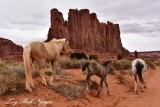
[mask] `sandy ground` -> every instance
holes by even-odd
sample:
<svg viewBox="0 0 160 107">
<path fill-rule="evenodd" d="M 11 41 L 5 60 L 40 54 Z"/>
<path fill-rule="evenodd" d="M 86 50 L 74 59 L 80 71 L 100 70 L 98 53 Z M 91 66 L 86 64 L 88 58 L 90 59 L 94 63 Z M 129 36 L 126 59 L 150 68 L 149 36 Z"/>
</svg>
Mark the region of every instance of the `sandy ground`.
<svg viewBox="0 0 160 107">
<path fill-rule="evenodd" d="M 138 84 L 138 95 L 134 93 L 134 85 L 133 76 L 127 75 L 123 75 L 124 79 L 125 82 L 121 84 L 118 83 L 115 77 L 115 75 L 108 75 L 107 78 L 109 86 L 110 91 L 112 95 L 108 97 L 106 89 L 103 85 L 102 90 L 102 91 L 99 98 L 96 97 L 97 91 L 98 90 L 93 90 L 89 93 L 85 92 L 83 97 L 73 100 L 67 98 L 57 93 L 56 93 L 51 89 L 42 85 L 40 80 L 39 77 L 34 79 L 34 81 L 36 88 L 32 93 L 23 92 L 22 94 L 17 95 L 13 95 L 1 96 L 0 99 L 0 107 L 4 107 L 8 106 L 8 107 L 12 106 L 17 107 L 47 107 L 91 107 L 89 106 L 96 107 L 160 107 L 160 83 L 159 85 L 160 79 L 160 67 L 157 67 L 156 70 L 148 69 L 147 72 L 147 77 L 146 79 L 147 83 L 147 87 L 145 90 L 145 92 L 141 92 L 140 88 L 140 84 Z M 63 82 L 76 83 L 81 84 L 81 81 L 85 79 L 85 75 L 83 74 L 82 73 L 80 69 L 70 69 L 66 70 L 62 70 L 65 72 L 72 74 L 72 75 L 65 77 L 60 77 L 57 81 L 56 79 L 55 84 L 58 83 Z M 99 83 L 99 77 L 94 76 L 90 79 Z M 42 103 L 37 104 L 34 102 L 38 101 Z"/>
</svg>

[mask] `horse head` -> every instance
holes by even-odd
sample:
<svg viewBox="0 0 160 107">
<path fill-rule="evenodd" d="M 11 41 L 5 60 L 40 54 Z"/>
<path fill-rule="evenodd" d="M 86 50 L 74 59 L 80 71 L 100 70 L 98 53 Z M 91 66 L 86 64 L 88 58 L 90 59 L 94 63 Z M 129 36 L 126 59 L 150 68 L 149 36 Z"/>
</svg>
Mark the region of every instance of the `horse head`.
<svg viewBox="0 0 160 107">
<path fill-rule="evenodd" d="M 65 52 L 63 53 L 68 52 L 69 48 L 70 50 L 68 39 L 67 41 L 64 37 L 64 39 L 62 39 L 63 45 L 62 52 Z"/>
<path fill-rule="evenodd" d="M 114 68 L 112 64 L 112 61 L 109 60 L 107 61 L 103 64 L 104 67 L 110 71 L 114 71 Z"/>
</svg>

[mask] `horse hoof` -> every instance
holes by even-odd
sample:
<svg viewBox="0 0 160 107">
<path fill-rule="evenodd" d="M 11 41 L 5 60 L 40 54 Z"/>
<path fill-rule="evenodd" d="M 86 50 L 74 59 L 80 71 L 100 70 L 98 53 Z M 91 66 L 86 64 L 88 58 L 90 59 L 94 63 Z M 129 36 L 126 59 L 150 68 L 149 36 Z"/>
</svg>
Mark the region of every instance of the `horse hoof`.
<svg viewBox="0 0 160 107">
<path fill-rule="evenodd" d="M 145 85 L 144 88 L 147 88 Z"/>
<path fill-rule="evenodd" d="M 46 83 L 42 82 L 43 85 L 47 87 L 47 83 L 45 82 Z"/>
<path fill-rule="evenodd" d="M 86 90 L 86 91 L 89 95 L 91 91 L 90 90 Z"/>
<path fill-rule="evenodd" d="M 61 78 L 56 76 L 55 75 L 54 80 L 57 80 Z"/>
<path fill-rule="evenodd" d="M 47 87 L 47 84 L 45 84 L 43 85 Z"/>
<path fill-rule="evenodd" d="M 53 86 L 53 83 L 50 81 L 47 83 L 51 86 Z"/>
<path fill-rule="evenodd" d="M 32 92 L 32 89 L 30 88 L 26 88 L 24 89 L 28 92 Z"/>
<path fill-rule="evenodd" d="M 30 86 L 33 90 L 35 88 L 34 84 L 31 84 Z"/>
<path fill-rule="evenodd" d="M 110 95 L 112 94 L 108 93 L 109 96 L 112 96 Z"/>
<path fill-rule="evenodd" d="M 135 93 L 136 94 L 138 94 L 136 90 Z"/>
<path fill-rule="evenodd" d="M 98 93 L 97 97 L 100 98 L 100 95 Z"/>
<path fill-rule="evenodd" d="M 88 91 L 87 89 L 87 93 L 90 93 L 89 89 Z"/>
<path fill-rule="evenodd" d="M 141 90 L 141 92 L 144 92 L 144 90 Z"/>
</svg>

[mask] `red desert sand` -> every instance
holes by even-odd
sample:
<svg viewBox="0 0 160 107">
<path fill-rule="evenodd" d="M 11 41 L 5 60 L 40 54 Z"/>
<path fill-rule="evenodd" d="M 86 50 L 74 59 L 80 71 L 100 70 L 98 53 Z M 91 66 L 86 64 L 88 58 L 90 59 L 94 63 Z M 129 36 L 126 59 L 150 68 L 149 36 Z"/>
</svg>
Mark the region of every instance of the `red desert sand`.
<svg viewBox="0 0 160 107">
<path fill-rule="evenodd" d="M 145 92 L 141 92 L 140 88 L 140 84 L 138 81 L 138 94 L 134 94 L 134 81 L 133 76 L 127 75 L 123 75 L 124 77 L 124 83 L 118 83 L 116 80 L 115 75 L 110 75 L 110 73 L 107 77 L 110 91 L 112 95 L 108 96 L 106 88 L 103 85 L 101 93 L 99 98 L 96 97 L 97 93 L 97 90 L 93 90 L 89 93 L 85 92 L 83 96 L 79 98 L 75 99 L 70 99 L 63 96 L 58 93 L 57 93 L 50 88 L 43 86 L 41 82 L 39 76 L 34 79 L 35 86 L 36 84 L 36 89 L 31 93 L 24 92 L 24 93 L 17 95 L 13 95 L 1 96 L 0 99 L 0 106 L 3 107 L 9 106 L 22 107 L 33 107 L 37 106 L 42 107 L 90 107 L 160 107 L 160 87 L 159 83 L 160 79 L 160 67 L 156 67 L 156 70 L 148 69 L 146 74 L 147 76 L 146 81 L 147 79 L 147 87 L 145 90 Z M 53 84 L 64 83 L 62 82 L 73 83 L 77 83 L 84 80 L 85 76 L 80 69 L 69 69 L 61 71 L 72 74 L 68 76 L 64 78 L 65 77 L 59 77 L 59 79 L 54 81 L 55 83 Z M 92 76 L 94 77 L 91 77 L 91 80 L 96 81 L 99 85 L 100 78 L 96 76 Z"/>
</svg>

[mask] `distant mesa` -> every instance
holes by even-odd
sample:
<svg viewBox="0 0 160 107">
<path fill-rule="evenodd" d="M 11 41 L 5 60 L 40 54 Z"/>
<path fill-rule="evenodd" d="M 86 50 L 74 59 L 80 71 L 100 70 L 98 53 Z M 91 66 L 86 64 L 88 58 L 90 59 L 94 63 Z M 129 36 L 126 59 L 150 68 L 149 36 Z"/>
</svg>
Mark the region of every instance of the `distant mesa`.
<svg viewBox="0 0 160 107">
<path fill-rule="evenodd" d="M 77 51 L 82 52 L 86 52 L 105 53 L 109 53 L 115 55 L 121 54 L 123 57 L 131 56 L 130 55 L 129 51 L 125 49 L 122 45 L 120 35 L 120 29 L 118 24 L 114 24 L 111 22 L 107 21 L 107 23 L 101 22 L 97 19 L 97 15 L 94 13 L 90 13 L 88 9 L 80 9 L 82 10 L 74 9 L 70 9 L 68 15 L 68 21 L 64 20 L 63 15 L 63 14 L 56 9 L 55 8 L 51 10 L 51 25 L 49 29 L 47 41 L 49 41 L 53 38 L 67 38 L 69 41 L 71 48 L 77 52 Z"/>
<path fill-rule="evenodd" d="M 3 59 L 10 59 L 8 60 L 12 59 L 19 60 L 21 61 L 22 59 L 23 47 L 19 45 L 17 45 L 14 43 L 13 42 L 13 41 L 3 38 L 0 37 L 0 58 Z"/>
<path fill-rule="evenodd" d="M 141 50 L 141 52 L 137 52 L 138 55 L 136 56 L 139 58 L 144 58 L 157 59 L 155 60 L 160 59 L 160 50 L 158 51 L 146 51 L 142 52 Z M 132 56 L 135 56 L 135 52 L 130 52 Z"/>
</svg>

